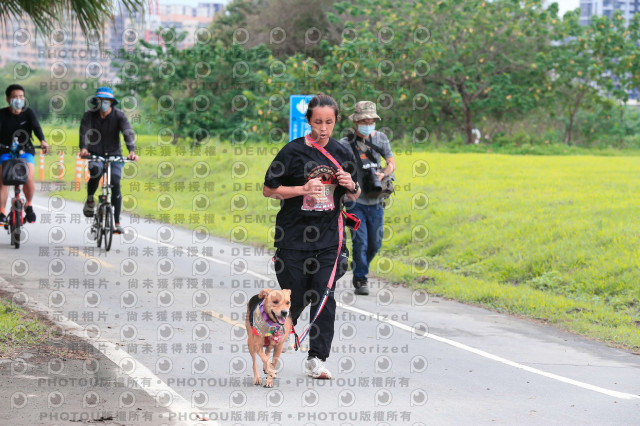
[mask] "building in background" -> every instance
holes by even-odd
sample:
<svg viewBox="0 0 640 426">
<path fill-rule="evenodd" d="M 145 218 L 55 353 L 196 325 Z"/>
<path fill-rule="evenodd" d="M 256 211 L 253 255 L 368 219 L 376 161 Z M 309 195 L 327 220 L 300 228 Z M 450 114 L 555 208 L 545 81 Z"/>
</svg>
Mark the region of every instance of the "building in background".
<svg viewBox="0 0 640 426">
<path fill-rule="evenodd" d="M 48 69 L 52 78 L 96 78 L 106 81 L 115 81 L 116 71 L 111 65 L 112 57 L 123 48 L 126 50 L 134 47 L 138 40 L 143 39 L 153 44 L 162 42 L 156 33 L 173 27 L 179 33 L 187 31 L 187 37 L 178 44 L 178 48 L 186 48 L 195 44 L 196 34 L 199 29 L 208 28 L 215 14 L 224 10 L 224 4 L 212 2 L 201 2 L 196 7 L 167 4 L 161 4 L 161 0 L 150 0 L 148 9 L 144 14 L 138 13 L 129 14 L 124 7 L 119 7 L 120 12 L 101 34 L 95 34 L 87 38 L 81 32 L 77 23 L 71 19 L 64 25 L 48 34 L 37 34 L 34 25 L 28 17 L 7 22 L 4 33 L 0 33 L 0 67 L 15 65 L 23 70 L 26 66 L 31 69 Z M 16 80 L 20 80 L 20 75 L 16 75 Z"/>
<path fill-rule="evenodd" d="M 596 16 L 603 15 L 611 18 L 616 10 L 620 10 L 623 14 L 624 19 L 628 22 L 635 13 L 640 13 L 640 0 L 580 0 L 580 6 L 581 12 L 579 21 L 581 25 L 589 25 L 592 16 Z"/>
</svg>

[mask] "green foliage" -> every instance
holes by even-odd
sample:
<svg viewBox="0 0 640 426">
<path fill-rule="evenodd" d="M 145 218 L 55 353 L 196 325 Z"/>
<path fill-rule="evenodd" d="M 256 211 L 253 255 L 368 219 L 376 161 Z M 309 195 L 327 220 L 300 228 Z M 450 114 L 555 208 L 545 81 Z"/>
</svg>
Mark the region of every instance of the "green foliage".
<svg viewBox="0 0 640 426">
<path fill-rule="evenodd" d="M 3 0 L 0 4 L 0 20 L 6 29 L 10 19 L 20 19 L 25 13 L 33 21 L 38 31 L 49 31 L 61 22 L 65 22 L 66 18 L 72 14 L 76 17 L 77 23 L 84 34 L 101 33 L 105 22 L 114 17 L 115 7 L 115 2 L 100 0 L 67 0 L 63 1 L 49 0 Z M 119 0 L 118 5 L 129 11 L 144 11 L 147 0 Z"/>
<path fill-rule="evenodd" d="M 237 0 L 227 5 L 227 13 L 218 15 L 211 27 L 215 37 L 225 45 L 240 44 L 248 49 L 264 44 L 270 49 L 274 57 L 284 60 L 297 53 L 322 61 L 327 51 L 318 46 L 322 40 L 334 45 L 339 43 L 343 25 L 342 19 L 332 13 L 334 0 L 276 0 L 253 2 L 246 0 Z"/>
<path fill-rule="evenodd" d="M 558 142 L 589 144 L 602 139 L 614 139 L 620 147 L 631 134 L 623 110 L 616 106 L 640 80 L 637 42 L 640 31 L 640 14 L 626 28 L 619 16 L 595 18 L 589 28 L 579 26 L 576 12 L 559 19 L 555 4 L 545 9 L 542 1 L 522 2 L 509 1 L 401 2 L 386 0 L 304 2 L 294 5 L 288 0 L 273 2 L 236 0 L 214 21 L 212 38 L 180 51 L 169 41 L 179 36 L 169 31 L 164 47 L 142 43 L 118 61 L 123 84 L 118 88 L 138 98 L 144 116 L 175 140 L 190 138 L 200 142 L 211 135 L 237 142 L 265 139 L 278 143 L 287 139 L 289 95 L 326 93 L 337 98 L 344 119 L 349 116 L 356 101 L 367 99 L 377 102 L 383 120 L 379 127 L 394 139 L 408 139 L 415 145 L 456 141 L 460 134 L 466 143 L 472 142 L 472 130 L 477 127 L 485 137 L 482 142 L 504 144 L 506 139 L 520 145 Z M 584 108 L 603 110 L 591 124 L 581 117 L 591 114 Z M 336 126 L 336 136 L 340 136 L 351 123 L 345 119 Z M 309 29 L 323 35 L 309 40 Z"/>
<path fill-rule="evenodd" d="M 211 134 L 238 142 L 256 137 L 254 128 L 250 124 L 256 113 L 249 103 L 249 99 L 260 94 L 258 72 L 265 69 L 271 52 L 262 45 L 251 49 L 243 49 L 239 44 L 226 48 L 216 41 L 199 42 L 187 51 L 179 51 L 174 43 L 163 46 L 153 45 L 143 42 L 131 53 L 123 52 L 118 62 L 120 68 L 119 77 L 123 80 L 117 89 L 141 98 L 148 96 L 152 102 L 147 107 L 156 124 L 174 140 L 190 138 L 200 143 L 209 139 Z M 170 39 L 185 37 L 165 32 Z"/>
<path fill-rule="evenodd" d="M 640 166 L 640 155 L 606 157 L 590 155 L 590 151 L 564 145 L 551 145 L 561 156 L 452 154 L 396 150 L 398 190 L 385 213 L 385 239 L 381 252 L 372 265 L 371 273 L 396 283 L 425 288 L 430 292 L 508 312 L 544 319 L 565 328 L 618 344 L 640 349 L 640 333 L 635 325 L 639 315 L 637 279 L 640 263 L 634 191 L 640 184 L 640 177 L 635 172 Z M 271 248 L 273 243 L 272 234 L 278 203 L 263 197 L 261 186 L 267 166 L 281 146 L 270 143 L 233 144 L 212 141 L 201 147 L 172 146 L 161 143 L 153 135 L 140 135 L 140 161 L 136 178 L 123 182 L 124 210 L 139 216 L 189 227 L 206 226 L 212 234 L 240 242 Z M 158 165 L 172 157 L 181 164 L 169 180 L 158 176 Z M 158 210 L 158 196 L 167 192 L 175 199 L 175 207 L 167 212 Z M 238 195 L 238 187 L 247 201 L 248 210 L 230 210 L 231 201 Z M 202 193 L 210 199 L 210 206 L 204 211 L 193 210 L 194 197 Z M 211 173 L 203 178 L 194 176 L 194 166 L 201 161 L 207 162 Z M 429 174 L 417 177 L 413 165 L 423 161 L 429 164 Z M 425 193 L 429 199 L 428 209 L 417 208 L 413 197 Z M 229 171 L 241 163 L 247 173 L 230 178 Z M 64 193 L 69 199 L 82 200 L 84 191 Z M 65 143 L 69 146 L 77 146 L 77 132 L 72 132 Z M 457 145 L 463 149 L 483 149 L 482 145 L 469 146 L 462 141 Z M 68 155 L 68 170 L 73 170 L 73 157 Z M 418 233 L 418 224 L 428 228 L 428 233 Z M 134 196 L 138 205 L 129 205 L 128 196 Z M 518 148 L 529 154 L 532 146 Z M 254 221 L 243 220 L 249 212 Z"/>
<path fill-rule="evenodd" d="M 593 16 L 590 24 L 587 28 L 578 24 L 578 11 L 566 13 L 563 20 L 555 22 L 554 44 L 548 55 L 539 56 L 540 65 L 551 71 L 548 73 L 550 94 L 562 106 L 566 122 L 565 141 L 570 144 L 572 140 L 576 115 L 583 105 L 601 104 L 606 106 L 611 103 L 610 99 L 616 99 L 625 103 L 628 98 L 628 92 L 640 82 L 640 74 L 636 59 L 640 51 L 638 45 L 638 28 L 640 24 L 640 15 L 636 14 L 628 26 L 618 10 L 611 19 L 605 16 Z"/>
<path fill-rule="evenodd" d="M 46 325 L 36 318 L 31 318 L 25 310 L 19 306 L 0 299 L 0 357 L 14 355 L 16 350 L 29 345 L 38 345 L 46 338 L 48 329 Z"/>
</svg>

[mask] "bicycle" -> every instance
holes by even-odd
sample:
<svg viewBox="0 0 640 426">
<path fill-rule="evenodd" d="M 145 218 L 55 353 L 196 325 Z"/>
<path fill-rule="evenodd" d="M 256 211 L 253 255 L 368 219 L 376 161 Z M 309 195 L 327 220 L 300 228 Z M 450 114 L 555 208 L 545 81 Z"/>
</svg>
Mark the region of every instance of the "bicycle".
<svg viewBox="0 0 640 426">
<path fill-rule="evenodd" d="M 91 155 L 86 158 L 90 161 L 99 161 L 103 163 L 102 180 L 102 193 L 99 197 L 99 202 L 94 217 L 94 221 L 90 230 L 91 237 L 96 240 L 97 246 L 100 249 L 103 239 L 105 251 L 109 251 L 111 247 L 114 231 L 114 222 L 113 211 L 111 203 L 111 163 L 121 163 L 132 162 L 132 160 L 128 160 L 121 156 L 112 156 L 104 157 L 96 155 Z"/>
<path fill-rule="evenodd" d="M 14 137 L 11 147 L 8 149 L 11 156 L 8 160 L 2 163 L 3 169 L 3 185 L 10 186 L 14 186 L 14 196 L 11 200 L 11 207 L 5 223 L 4 228 L 9 232 L 11 244 L 17 249 L 20 249 L 21 239 L 21 229 L 24 223 L 24 217 L 23 213 L 24 209 L 25 201 L 22 197 L 21 185 L 27 183 L 28 177 L 28 162 L 18 157 L 25 152 L 19 148 L 18 137 Z M 34 145 L 34 148 L 42 148 L 42 145 Z"/>
</svg>

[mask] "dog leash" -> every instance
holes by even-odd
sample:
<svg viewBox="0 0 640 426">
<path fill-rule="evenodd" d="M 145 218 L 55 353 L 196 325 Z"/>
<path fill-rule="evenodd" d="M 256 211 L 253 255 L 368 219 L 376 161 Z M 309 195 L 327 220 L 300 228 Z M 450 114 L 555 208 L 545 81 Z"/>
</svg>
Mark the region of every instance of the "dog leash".
<svg viewBox="0 0 640 426">
<path fill-rule="evenodd" d="M 339 239 L 338 250 L 330 278 L 316 313 L 314 317 L 303 331 L 300 339 L 292 326 L 292 330 L 296 338 L 296 349 L 297 351 L 301 344 L 307 336 L 312 326 L 318 317 L 325 305 L 331 291 L 339 262 L 341 250 L 343 242 L 343 234 L 344 230 L 342 214 L 341 212 L 338 216 L 338 225 Z M 334 164 L 339 170 L 344 170 L 341 166 L 330 153 L 307 135 L 305 138 L 312 146 L 318 150 Z"/>
</svg>

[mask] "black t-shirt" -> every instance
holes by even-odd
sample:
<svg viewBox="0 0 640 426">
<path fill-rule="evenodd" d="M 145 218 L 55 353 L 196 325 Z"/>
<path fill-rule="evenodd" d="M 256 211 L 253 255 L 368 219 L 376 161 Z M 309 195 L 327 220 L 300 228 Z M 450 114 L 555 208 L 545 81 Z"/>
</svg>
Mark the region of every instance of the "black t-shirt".
<svg viewBox="0 0 640 426">
<path fill-rule="evenodd" d="M 275 247 L 302 250 L 316 250 L 338 245 L 338 216 L 342 210 L 342 198 L 347 190 L 338 184 L 336 174 L 337 168 L 327 157 L 314 147 L 306 145 L 304 136 L 287 143 L 278 153 L 267 170 L 264 185 L 274 189 L 283 186 L 302 186 L 311 179 L 321 177 L 325 186 L 325 196 L 315 196 L 307 195 L 294 197 L 281 201 L 281 208 L 276 218 Z M 351 173 L 352 179 L 356 180 L 355 160 L 352 151 L 330 138 L 325 148 L 346 171 Z"/>
<path fill-rule="evenodd" d="M 35 154 L 35 150 L 31 141 L 32 133 L 35 133 L 36 137 L 41 141 L 45 139 L 42 129 L 33 110 L 29 108 L 22 109 L 19 115 L 13 114 L 8 107 L 0 109 L 0 146 L 7 149 L 0 149 L 1 153 L 7 152 L 12 143 L 14 136 L 17 136 L 20 147 L 25 153 Z"/>
</svg>

